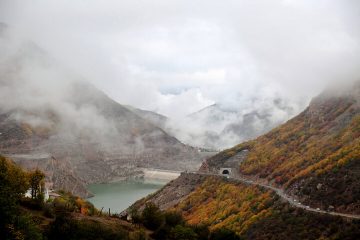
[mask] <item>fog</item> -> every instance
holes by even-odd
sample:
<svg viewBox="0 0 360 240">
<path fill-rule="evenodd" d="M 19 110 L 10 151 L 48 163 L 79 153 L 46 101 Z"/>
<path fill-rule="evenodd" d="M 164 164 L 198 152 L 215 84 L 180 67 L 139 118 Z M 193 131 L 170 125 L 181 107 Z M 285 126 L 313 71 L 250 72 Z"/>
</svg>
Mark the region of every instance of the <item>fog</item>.
<svg viewBox="0 0 360 240">
<path fill-rule="evenodd" d="M 252 137 L 266 131 L 302 111 L 313 97 L 331 84 L 358 80 L 360 75 L 360 4 L 357 0 L 301 1 L 290 0 L 274 1 L 261 0 L 219 1 L 167 1 L 163 0 L 149 1 L 96 1 L 72 0 L 54 1 L 36 0 L 32 1 L 0 0 L 0 22 L 5 22 L 12 33 L 1 42 L 1 68 L 6 68 L 7 79 L 12 77 L 9 71 L 18 71 L 16 56 L 21 55 L 21 77 L 2 85 L 0 90 L 1 106 L 8 109 L 19 107 L 38 109 L 43 105 L 57 106 L 66 116 L 84 120 L 80 127 L 111 126 L 89 105 L 79 109 L 66 102 L 70 78 L 90 82 L 120 103 L 160 113 L 170 118 L 167 129 L 183 141 L 197 145 L 204 145 L 204 135 L 221 135 L 221 139 L 213 142 L 220 147 L 226 147 L 248 138 L 250 134 L 235 133 L 228 128 L 244 131 L 241 127 L 232 125 L 243 123 L 247 114 L 257 113 L 249 127 L 254 128 Z M 218 113 L 224 118 L 216 122 L 209 122 L 209 115 L 201 115 L 195 119 L 187 116 L 215 103 L 219 106 Z M 29 57 L 23 46 L 28 39 L 46 53 L 47 59 Z M 31 124 L 44 124 L 43 119 L 33 118 Z M 113 132 L 110 127 L 106 131 Z"/>
<path fill-rule="evenodd" d="M 0 49 L 2 53 L 0 57 L 0 70 L 1 76 L 0 81 L 1 85 L 0 90 L 0 109 L 2 114 L 10 114 L 9 118 L 18 121 L 16 122 L 29 124 L 34 129 L 40 131 L 42 129 L 50 132 L 51 138 L 49 144 L 60 144 L 59 139 L 65 140 L 69 143 L 74 142 L 79 140 L 80 136 L 94 137 L 89 141 L 94 142 L 102 141 L 104 145 L 106 145 L 119 133 L 113 122 L 102 114 L 92 105 L 76 104 L 75 91 L 77 91 L 76 86 L 82 82 L 81 78 L 69 70 L 64 68 L 33 42 L 15 37 L 8 31 L 2 31 Z M 40 152 L 45 150 L 38 149 Z M 64 150 L 60 146 L 59 149 Z"/>
</svg>

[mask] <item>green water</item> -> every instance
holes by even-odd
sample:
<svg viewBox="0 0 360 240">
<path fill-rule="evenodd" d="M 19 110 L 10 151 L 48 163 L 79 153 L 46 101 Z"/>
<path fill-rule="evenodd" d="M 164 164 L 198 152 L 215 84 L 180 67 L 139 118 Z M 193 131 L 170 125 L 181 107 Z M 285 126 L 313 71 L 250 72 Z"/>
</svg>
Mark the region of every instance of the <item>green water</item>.
<svg viewBox="0 0 360 240">
<path fill-rule="evenodd" d="M 136 201 L 150 194 L 155 192 L 167 183 L 163 182 L 151 182 L 129 181 L 122 182 L 109 183 L 101 184 L 92 184 L 88 186 L 88 190 L 90 190 L 95 196 L 86 200 L 94 204 L 96 208 L 101 209 L 103 206 L 106 213 L 110 207 L 112 213 L 119 213 L 124 210 L 131 205 Z"/>
</svg>

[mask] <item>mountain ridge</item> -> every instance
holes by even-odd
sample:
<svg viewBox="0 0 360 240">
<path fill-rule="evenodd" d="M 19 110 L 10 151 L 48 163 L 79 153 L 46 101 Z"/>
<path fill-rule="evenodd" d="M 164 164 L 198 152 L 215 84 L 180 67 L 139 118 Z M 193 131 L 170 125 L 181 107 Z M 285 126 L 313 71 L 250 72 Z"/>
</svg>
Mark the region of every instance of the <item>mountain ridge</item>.
<svg viewBox="0 0 360 240">
<path fill-rule="evenodd" d="M 215 169 L 232 156 L 246 149 L 248 150 L 247 158 L 238 165 L 241 174 L 285 188 L 290 193 L 298 196 L 301 201 L 325 209 L 330 206 L 345 212 L 358 212 L 359 198 L 357 187 L 360 183 L 357 180 L 359 172 L 358 167 L 360 155 L 359 148 L 360 123 L 359 84 L 357 83 L 346 91 L 335 94 L 331 92 L 326 92 L 313 99 L 308 108 L 291 120 L 254 140 L 239 145 L 209 159 L 207 163 Z M 343 178 L 344 173 L 347 179 Z M 351 185 L 344 182 L 352 183 Z"/>
<path fill-rule="evenodd" d="M 47 180 L 53 182 L 55 188 L 61 187 L 68 191 L 75 192 L 83 197 L 89 194 L 85 188 L 86 184 L 97 182 L 105 182 L 115 179 L 125 179 L 131 177 L 142 177 L 141 168 L 161 168 L 179 170 L 197 168 L 202 158 L 196 149 L 183 144 L 160 128 L 151 123 L 110 98 L 104 93 L 72 72 L 65 69 L 35 43 L 29 42 L 10 43 L 6 45 L 9 39 L 1 39 L 5 42 L 0 47 L 6 53 L 0 57 L 2 64 L 0 68 L 0 153 L 7 155 L 11 155 L 14 160 L 22 163 L 23 167 L 39 167 L 48 175 L 57 177 Z M 64 174 L 47 174 L 46 169 L 50 172 L 57 171 Z M 38 158 L 39 155 L 46 155 L 48 158 Z M 55 158 L 58 163 L 53 165 Z"/>
<path fill-rule="evenodd" d="M 303 112 L 266 134 L 223 151 L 209 158 L 203 163 L 198 172 L 184 173 L 177 179 L 171 182 L 156 193 L 135 203 L 132 207 L 140 209 L 148 202 L 156 203 L 161 209 L 180 212 L 188 224 L 205 224 L 212 231 L 226 227 L 245 239 L 276 239 L 280 236 L 292 239 L 354 239 L 355 235 L 345 236 L 353 230 L 359 231 L 360 177 L 360 85 L 356 83 L 345 90 L 327 91 L 314 98 Z M 229 177 L 223 174 L 223 168 L 231 172 Z M 350 229 L 344 230 L 346 224 Z"/>
<path fill-rule="evenodd" d="M 256 99 L 253 100 L 252 107 L 240 108 L 241 104 L 237 107 L 227 107 L 218 103 L 213 104 L 188 115 L 178 123 L 174 123 L 169 121 L 165 129 L 184 142 L 196 146 L 214 149 L 225 149 L 239 142 L 246 141 L 254 138 L 269 131 L 282 123 L 298 111 L 289 101 L 285 99 L 278 97 L 273 99 L 269 99 L 270 103 L 256 102 L 262 100 Z"/>
</svg>

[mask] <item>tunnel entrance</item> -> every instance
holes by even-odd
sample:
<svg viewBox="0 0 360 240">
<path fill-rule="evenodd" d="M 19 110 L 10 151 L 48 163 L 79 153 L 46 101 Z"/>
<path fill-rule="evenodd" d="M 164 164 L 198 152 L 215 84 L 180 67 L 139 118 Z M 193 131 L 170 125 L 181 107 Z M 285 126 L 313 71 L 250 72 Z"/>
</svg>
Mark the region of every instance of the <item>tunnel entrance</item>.
<svg viewBox="0 0 360 240">
<path fill-rule="evenodd" d="M 230 176 L 231 174 L 231 168 L 220 168 L 219 174 L 227 176 Z"/>
<path fill-rule="evenodd" d="M 229 175 L 230 174 L 229 170 L 226 169 L 222 171 L 222 174 L 225 175 Z"/>
</svg>

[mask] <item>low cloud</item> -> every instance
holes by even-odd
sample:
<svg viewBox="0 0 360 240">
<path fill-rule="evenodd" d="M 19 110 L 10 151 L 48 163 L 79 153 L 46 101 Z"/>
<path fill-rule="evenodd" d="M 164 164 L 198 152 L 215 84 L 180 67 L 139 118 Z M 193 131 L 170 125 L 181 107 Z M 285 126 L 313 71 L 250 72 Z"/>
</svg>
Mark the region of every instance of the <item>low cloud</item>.
<svg viewBox="0 0 360 240">
<path fill-rule="evenodd" d="M 0 21 L 7 23 L 14 32 L 36 42 L 60 62 L 76 72 L 122 104 L 127 104 L 165 114 L 180 124 L 186 116 L 209 105 L 216 103 L 227 109 L 236 110 L 242 116 L 254 110 L 270 112 L 270 120 L 275 123 L 284 121 L 302 110 L 313 97 L 329 84 L 357 80 L 360 75 L 360 29 L 360 6 L 357 0 L 305 1 L 284 0 L 280 1 L 254 0 L 228 1 L 167 1 L 163 0 L 149 1 L 144 0 L 134 1 L 51 1 L 39 0 L 28 2 L 17 0 L 3 0 L 0 4 Z M 284 111 L 276 105 L 276 99 L 283 99 L 292 111 Z M 30 87 L 47 89 L 47 83 L 33 80 Z M 37 76 L 38 72 L 33 71 L 32 79 L 55 78 L 57 76 Z M 48 94 L 51 99 L 57 95 L 57 91 Z M 33 99 L 23 99 L 24 104 Z M 56 80 L 62 82 L 66 77 Z"/>
</svg>

